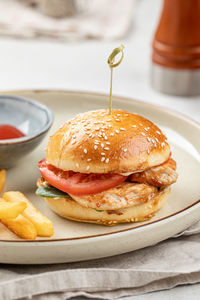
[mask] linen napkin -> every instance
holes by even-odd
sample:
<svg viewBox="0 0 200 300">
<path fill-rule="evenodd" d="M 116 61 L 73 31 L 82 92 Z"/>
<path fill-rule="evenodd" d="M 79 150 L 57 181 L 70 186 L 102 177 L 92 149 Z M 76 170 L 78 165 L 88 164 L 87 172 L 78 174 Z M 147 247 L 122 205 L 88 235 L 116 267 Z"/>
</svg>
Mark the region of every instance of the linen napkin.
<svg viewBox="0 0 200 300">
<path fill-rule="evenodd" d="M 86 8 L 84 12 L 64 19 L 57 19 L 51 18 L 40 13 L 40 12 L 37 8 L 23 4 L 26 2 L 14 0 L 0 0 L 0 35 L 21 38 L 38 38 L 38 37 L 55 39 L 60 40 L 79 40 L 87 38 L 94 39 L 118 39 L 124 37 L 130 28 L 132 19 L 133 12 L 134 0 L 89 0 L 85 1 Z"/>
<path fill-rule="evenodd" d="M 8 300 L 13 299 L 54 300 L 67 299 L 77 296 L 84 296 L 89 298 L 112 299 L 118 298 L 123 296 L 136 295 L 159 290 L 172 288 L 177 285 L 200 282 L 200 221 L 175 237 L 162 242 L 156 245 L 132 252 L 112 257 L 82 262 L 52 265 L 26 265 L 22 266 L 14 265 L 0 265 L 0 299 Z"/>
</svg>

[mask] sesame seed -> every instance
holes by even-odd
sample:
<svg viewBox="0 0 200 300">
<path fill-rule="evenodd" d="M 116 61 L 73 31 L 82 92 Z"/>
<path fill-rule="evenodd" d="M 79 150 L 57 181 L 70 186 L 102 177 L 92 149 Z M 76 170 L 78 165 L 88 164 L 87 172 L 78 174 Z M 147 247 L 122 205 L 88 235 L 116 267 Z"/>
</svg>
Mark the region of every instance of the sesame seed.
<svg viewBox="0 0 200 300">
<path fill-rule="evenodd" d="M 116 118 L 115 121 L 120 122 L 120 120 Z"/>
<path fill-rule="evenodd" d="M 132 125 L 133 129 L 134 128 L 138 127 L 136 125 Z"/>
<path fill-rule="evenodd" d="M 118 134 L 119 132 L 116 128 L 115 132 Z"/>
<path fill-rule="evenodd" d="M 104 139 L 107 140 L 108 139 L 107 136 L 104 136 Z"/>
<path fill-rule="evenodd" d="M 120 116 L 119 112 L 117 115 L 118 116 Z"/>
<path fill-rule="evenodd" d="M 148 155 L 150 152 L 149 148 L 147 151 Z"/>
<path fill-rule="evenodd" d="M 161 142 L 161 144 L 162 149 L 165 145 L 164 141 L 162 144 Z"/>
<path fill-rule="evenodd" d="M 108 163 L 109 162 L 109 158 L 108 157 L 105 161 L 105 163 Z"/>
<path fill-rule="evenodd" d="M 110 136 L 114 136 L 114 133 L 110 133 Z"/>
<path fill-rule="evenodd" d="M 92 135 L 92 133 L 90 133 L 89 136 L 90 138 Z"/>
<path fill-rule="evenodd" d="M 106 154 L 102 152 L 101 155 L 104 156 Z"/>
<path fill-rule="evenodd" d="M 103 136 L 101 134 L 97 134 L 99 135 L 97 136 L 101 138 Z"/>
<path fill-rule="evenodd" d="M 106 142 L 107 145 L 110 145 L 110 142 Z"/>
<path fill-rule="evenodd" d="M 98 126 L 95 130 L 95 131 L 99 131 L 100 129 Z"/>
<path fill-rule="evenodd" d="M 98 145 L 94 145 L 94 150 L 97 150 L 98 147 L 96 146 Z"/>
<path fill-rule="evenodd" d="M 157 131 L 155 132 L 160 135 L 161 135 L 161 132 Z"/>
<path fill-rule="evenodd" d="M 99 143 L 99 141 L 94 140 L 96 141 L 94 142 L 97 146 Z"/>
<path fill-rule="evenodd" d="M 107 119 L 107 121 L 112 121 L 112 119 Z"/>
<path fill-rule="evenodd" d="M 156 142 L 158 142 L 160 141 L 156 138 L 155 137 Z"/>
<path fill-rule="evenodd" d="M 101 160 L 102 163 L 105 159 L 105 157 L 102 157 Z"/>
<path fill-rule="evenodd" d="M 107 126 L 110 128 L 113 126 L 110 124 Z"/>
<path fill-rule="evenodd" d="M 126 152 L 127 152 L 127 148 L 124 148 L 123 151 Z"/>
<path fill-rule="evenodd" d="M 89 162 L 93 159 L 90 158 L 88 158 L 87 161 Z"/>
<path fill-rule="evenodd" d="M 120 128 L 121 131 L 125 131 L 125 128 Z"/>
<path fill-rule="evenodd" d="M 90 168 L 89 164 L 86 169 L 87 170 L 91 169 Z"/>
<path fill-rule="evenodd" d="M 84 149 L 83 151 L 86 155 L 87 153 L 87 149 Z"/>
<path fill-rule="evenodd" d="M 147 139 L 150 143 L 151 139 L 148 137 L 147 138 Z"/>
<path fill-rule="evenodd" d="M 154 139 L 151 140 L 154 145 L 156 142 L 155 143 Z"/>
<path fill-rule="evenodd" d="M 109 147 L 105 147 L 104 150 L 109 150 L 110 148 Z"/>
<path fill-rule="evenodd" d="M 76 141 L 74 139 L 71 144 L 72 144 L 72 145 L 76 143 Z"/>
<path fill-rule="evenodd" d="M 141 123 L 138 124 L 142 127 L 144 125 Z"/>
<path fill-rule="evenodd" d="M 141 135 L 145 136 L 145 133 L 142 132 Z"/>
<path fill-rule="evenodd" d="M 104 146 L 103 142 L 101 145 L 102 149 Z"/>
<path fill-rule="evenodd" d="M 148 131 L 148 128 L 144 128 L 145 131 Z"/>
<path fill-rule="evenodd" d="M 125 116 L 129 116 L 129 114 L 125 114 Z"/>
<path fill-rule="evenodd" d="M 76 135 L 72 135 L 72 139 L 75 139 L 76 137 Z"/>
</svg>

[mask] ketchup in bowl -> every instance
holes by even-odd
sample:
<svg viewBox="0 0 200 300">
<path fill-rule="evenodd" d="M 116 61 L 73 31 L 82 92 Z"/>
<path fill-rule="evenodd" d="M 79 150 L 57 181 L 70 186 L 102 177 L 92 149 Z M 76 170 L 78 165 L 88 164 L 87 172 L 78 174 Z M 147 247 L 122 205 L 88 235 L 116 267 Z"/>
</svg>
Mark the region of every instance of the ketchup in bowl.
<svg viewBox="0 0 200 300">
<path fill-rule="evenodd" d="M 25 136 L 25 134 L 15 127 L 11 125 L 6 124 L 2 124 L 1 126 L 0 124 L 0 140 L 9 139 L 13 139 L 23 137 Z"/>
</svg>

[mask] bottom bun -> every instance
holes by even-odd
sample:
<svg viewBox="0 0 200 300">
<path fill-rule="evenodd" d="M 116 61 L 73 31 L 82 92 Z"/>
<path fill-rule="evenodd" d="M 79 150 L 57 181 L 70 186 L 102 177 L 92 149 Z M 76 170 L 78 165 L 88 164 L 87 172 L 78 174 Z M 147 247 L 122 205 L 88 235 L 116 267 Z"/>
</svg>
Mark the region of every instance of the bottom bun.
<svg viewBox="0 0 200 300">
<path fill-rule="evenodd" d="M 83 207 L 71 198 L 45 198 L 47 203 L 54 212 L 63 217 L 72 220 L 82 222 L 86 222 L 93 223 L 110 226 L 113 226 L 119 223 L 138 222 L 144 221 L 149 219 L 153 217 L 158 210 L 163 206 L 169 196 L 171 189 L 167 187 L 166 189 L 159 191 L 157 195 L 147 202 L 143 204 L 121 209 L 117 211 L 98 211 L 92 208 Z"/>
</svg>

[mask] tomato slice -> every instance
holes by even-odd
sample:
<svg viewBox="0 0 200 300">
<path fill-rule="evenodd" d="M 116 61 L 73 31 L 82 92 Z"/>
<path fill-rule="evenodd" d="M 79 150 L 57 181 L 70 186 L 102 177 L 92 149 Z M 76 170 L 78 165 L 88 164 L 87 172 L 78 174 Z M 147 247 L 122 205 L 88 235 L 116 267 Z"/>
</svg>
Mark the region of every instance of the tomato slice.
<svg viewBox="0 0 200 300">
<path fill-rule="evenodd" d="M 77 173 L 70 171 L 63 171 L 49 164 L 47 164 L 46 159 L 44 159 L 38 163 L 39 170 L 45 180 L 50 184 L 60 190 L 69 194 L 80 196 L 79 195 L 95 194 L 114 187 L 120 184 L 126 180 L 127 176 L 123 176 L 119 174 L 87 174 Z"/>
</svg>

